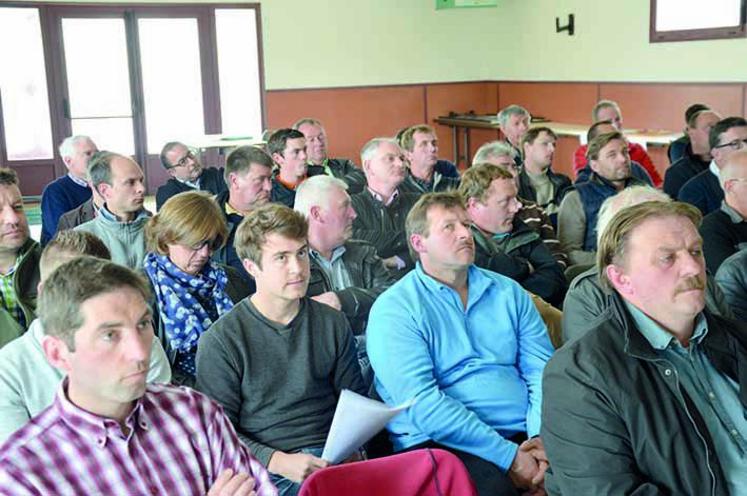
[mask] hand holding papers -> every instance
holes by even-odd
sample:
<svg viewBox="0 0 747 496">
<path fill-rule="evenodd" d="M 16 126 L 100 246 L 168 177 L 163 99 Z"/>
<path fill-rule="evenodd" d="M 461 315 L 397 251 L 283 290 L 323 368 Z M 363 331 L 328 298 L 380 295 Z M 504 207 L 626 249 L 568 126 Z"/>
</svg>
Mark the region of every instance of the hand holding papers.
<svg viewBox="0 0 747 496">
<path fill-rule="evenodd" d="M 395 416 L 410 406 L 413 402 L 408 402 L 392 409 L 383 403 L 364 397 L 349 390 L 343 390 L 340 396 L 327 440 L 321 458 L 333 464 L 339 463 L 346 459 L 357 449 L 370 439 L 379 431 Z"/>
</svg>

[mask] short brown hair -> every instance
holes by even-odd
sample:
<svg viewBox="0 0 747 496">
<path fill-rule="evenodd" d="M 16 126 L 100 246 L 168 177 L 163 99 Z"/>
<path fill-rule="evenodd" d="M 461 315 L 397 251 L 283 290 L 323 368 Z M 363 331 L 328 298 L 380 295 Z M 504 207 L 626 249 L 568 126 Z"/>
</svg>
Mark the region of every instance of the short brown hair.
<svg viewBox="0 0 747 496">
<path fill-rule="evenodd" d="M 150 299 L 149 285 L 141 275 L 126 267 L 109 261 L 87 256 L 83 256 L 74 259 L 58 267 L 48 278 L 40 295 L 37 310 L 45 334 L 57 337 L 65 342 L 69 350 L 75 351 L 74 334 L 85 323 L 80 309 L 84 302 L 97 296 L 123 288 L 130 288 L 140 294 L 147 303 Z"/>
<path fill-rule="evenodd" d="M 235 249 L 241 259 L 248 259 L 261 268 L 262 248 L 266 240 L 266 236 L 270 234 L 278 234 L 286 238 L 296 240 L 307 240 L 308 223 L 304 215 L 280 204 L 268 204 L 251 211 L 240 224 L 237 230 L 234 242 Z"/>
<path fill-rule="evenodd" d="M 245 145 L 236 148 L 230 152 L 226 159 L 226 165 L 224 171 L 224 181 L 229 184 L 229 177 L 231 173 L 246 173 L 250 168 L 252 164 L 257 164 L 272 169 L 274 164 L 270 156 L 263 150 L 257 147 L 250 145 Z"/>
<path fill-rule="evenodd" d="M 19 182 L 17 174 L 13 169 L 7 168 L 0 168 L 0 185 L 11 186 L 13 185 L 18 186 Z"/>
<path fill-rule="evenodd" d="M 601 134 L 597 136 L 589 142 L 586 154 L 587 160 L 598 160 L 601 149 L 614 140 L 626 141 L 622 133 L 616 131 L 609 133 Z"/>
<path fill-rule="evenodd" d="M 487 192 L 492 182 L 497 179 L 509 180 L 513 180 L 513 175 L 504 168 L 494 165 L 485 163 L 481 163 L 472 166 L 463 173 L 458 191 L 461 196 L 462 200 L 465 204 L 470 198 L 474 198 L 483 203 L 487 196 Z"/>
<path fill-rule="evenodd" d="M 111 256 L 109 250 L 102 240 L 90 232 L 77 230 L 67 230 L 58 232 L 55 236 L 46 246 L 41 255 L 39 265 L 41 280 L 45 281 L 50 274 L 59 266 L 76 256 L 86 255 L 105 260 L 110 260 Z"/>
<path fill-rule="evenodd" d="M 414 137 L 415 133 L 424 133 L 429 134 L 436 135 L 435 130 L 430 126 L 423 124 L 408 127 L 402 134 L 399 140 L 400 146 L 405 150 L 412 152 L 414 148 L 415 144 Z"/>
<path fill-rule="evenodd" d="M 425 237 L 429 236 L 429 226 L 427 214 L 432 207 L 439 206 L 447 210 L 456 208 L 464 210 L 464 205 L 461 196 L 456 192 L 443 192 L 429 193 L 422 195 L 408 213 L 405 224 L 405 228 L 409 251 L 413 260 L 419 260 L 419 255 L 414 249 L 411 243 L 410 239 L 413 234 L 417 234 Z"/>
<path fill-rule="evenodd" d="M 652 218 L 671 217 L 685 217 L 691 220 L 697 229 L 700 225 L 703 216 L 695 206 L 680 202 L 648 201 L 622 209 L 614 216 L 606 227 L 599 241 L 596 260 L 598 276 L 602 286 L 612 290 L 612 286 L 606 275 L 606 267 L 612 264 L 619 265 L 624 264 L 630 238 L 633 231 L 645 221 Z"/>
<path fill-rule="evenodd" d="M 555 132 L 548 127 L 544 126 L 537 127 L 531 128 L 525 132 L 521 139 L 520 146 L 520 150 L 522 157 L 525 155 L 524 148 L 526 144 L 533 144 L 536 139 L 537 139 L 542 132 L 546 133 L 550 136 L 557 141 L 557 136 Z"/>
<path fill-rule="evenodd" d="M 182 244 L 188 246 L 192 246 L 211 239 L 211 249 L 216 250 L 224 246 L 228 235 L 225 217 L 217 203 L 210 194 L 202 191 L 188 191 L 176 195 L 168 199 L 161 208 L 158 213 L 149 219 L 145 227 L 145 234 L 148 250 L 163 255 L 168 255 L 168 244 Z"/>
</svg>

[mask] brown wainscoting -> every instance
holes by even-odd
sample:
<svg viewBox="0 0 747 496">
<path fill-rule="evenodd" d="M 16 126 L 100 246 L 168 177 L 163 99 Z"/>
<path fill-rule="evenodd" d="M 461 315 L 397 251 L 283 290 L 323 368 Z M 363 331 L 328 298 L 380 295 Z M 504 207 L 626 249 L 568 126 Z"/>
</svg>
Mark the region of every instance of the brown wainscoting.
<svg viewBox="0 0 747 496">
<path fill-rule="evenodd" d="M 598 85 L 593 83 L 519 82 L 504 82 L 499 84 L 499 107 L 503 108 L 511 104 L 519 104 L 526 108 L 534 115 L 541 116 L 549 120 L 571 123 L 587 123 L 591 121 L 590 113 L 598 98 Z"/>
</svg>

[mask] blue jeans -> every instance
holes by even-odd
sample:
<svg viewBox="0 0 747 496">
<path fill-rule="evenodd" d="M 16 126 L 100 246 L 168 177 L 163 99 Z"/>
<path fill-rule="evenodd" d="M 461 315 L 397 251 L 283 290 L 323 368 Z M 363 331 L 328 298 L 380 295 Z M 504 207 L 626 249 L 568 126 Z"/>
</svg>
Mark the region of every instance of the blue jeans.
<svg viewBox="0 0 747 496">
<path fill-rule="evenodd" d="M 278 490 L 279 496 L 296 496 L 300 490 L 301 484 L 292 481 L 276 474 L 270 473 L 271 480 Z M 310 454 L 317 457 L 321 457 L 323 450 L 323 446 L 321 447 L 313 447 L 301 449 L 300 452 L 303 453 Z"/>
</svg>

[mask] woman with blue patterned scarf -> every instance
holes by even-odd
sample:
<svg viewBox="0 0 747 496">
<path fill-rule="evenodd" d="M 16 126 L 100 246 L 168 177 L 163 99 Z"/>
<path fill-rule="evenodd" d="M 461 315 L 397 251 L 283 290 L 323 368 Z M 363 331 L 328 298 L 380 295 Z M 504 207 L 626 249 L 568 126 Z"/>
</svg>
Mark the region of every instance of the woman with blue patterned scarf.
<svg viewBox="0 0 747 496">
<path fill-rule="evenodd" d="M 222 247 L 227 237 L 225 218 L 219 207 L 208 193 L 193 191 L 175 195 L 166 202 L 158 213 L 150 219 L 146 227 L 146 237 L 149 250 L 144 261 L 144 268 L 152 287 L 155 298 L 155 327 L 171 361 L 175 383 L 193 385 L 195 375 L 195 355 L 199 338 L 222 315 L 232 308 L 236 302 L 248 295 L 248 287 L 232 269 L 209 260 L 212 252 Z"/>
</svg>

